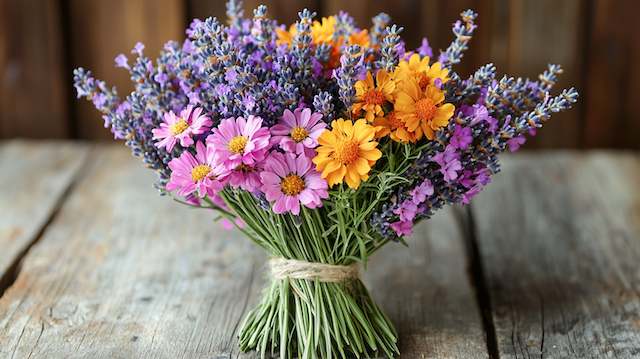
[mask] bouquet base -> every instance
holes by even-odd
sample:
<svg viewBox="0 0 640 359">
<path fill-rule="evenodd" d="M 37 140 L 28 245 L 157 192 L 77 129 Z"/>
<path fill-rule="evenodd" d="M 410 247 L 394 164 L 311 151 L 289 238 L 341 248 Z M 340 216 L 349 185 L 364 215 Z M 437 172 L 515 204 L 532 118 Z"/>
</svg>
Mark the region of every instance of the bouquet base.
<svg viewBox="0 0 640 359">
<path fill-rule="evenodd" d="M 262 357 L 275 356 L 282 358 L 333 358 L 395 356 L 399 354 L 397 346 L 397 334 L 389 320 L 371 298 L 364 284 L 358 278 L 341 283 L 323 282 L 305 279 L 274 279 L 261 301 L 246 317 L 239 332 L 239 344 L 242 351 L 257 350 Z"/>
</svg>

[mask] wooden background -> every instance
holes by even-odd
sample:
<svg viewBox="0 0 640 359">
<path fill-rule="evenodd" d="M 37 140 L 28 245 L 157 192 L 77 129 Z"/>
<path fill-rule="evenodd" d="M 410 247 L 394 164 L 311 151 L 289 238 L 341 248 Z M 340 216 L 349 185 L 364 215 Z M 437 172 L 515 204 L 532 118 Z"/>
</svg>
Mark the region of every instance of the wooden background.
<svg viewBox="0 0 640 359">
<path fill-rule="evenodd" d="M 463 64 L 457 69 L 464 74 L 487 62 L 494 62 L 500 71 L 516 75 L 535 77 L 550 62 L 560 63 L 567 69 L 559 85 L 577 87 L 582 96 L 576 109 L 555 117 L 541 136 L 532 141 L 528 148 L 553 147 L 584 148 L 600 147 L 621 148 L 640 148 L 640 113 L 632 105 L 640 103 L 640 36 L 634 16 L 640 9 L 640 3 L 635 0 L 398 0 L 373 1 L 303 0 L 245 0 L 245 15 L 261 2 L 267 4 L 271 16 L 287 23 L 294 22 L 298 10 L 306 6 L 322 15 L 336 13 L 340 8 L 350 12 L 362 27 L 370 27 L 370 17 L 381 11 L 389 13 L 395 22 L 405 27 L 404 37 L 410 47 L 415 47 L 423 35 L 428 37 L 434 50 L 446 47 L 451 39 L 450 25 L 463 9 L 472 8 L 479 12 L 479 28 Z M 0 137 L 109 139 L 109 133 L 102 128 L 102 120 L 87 102 L 76 100 L 71 84 L 73 67 L 82 66 L 92 70 L 100 78 L 118 87 L 121 94 L 129 91 L 127 72 L 114 68 L 113 58 L 119 53 L 127 53 L 138 40 L 145 42 L 148 53 L 156 54 L 166 40 L 183 38 L 183 31 L 190 18 L 213 16 L 224 17 L 224 0 L 0 0 Z"/>
</svg>

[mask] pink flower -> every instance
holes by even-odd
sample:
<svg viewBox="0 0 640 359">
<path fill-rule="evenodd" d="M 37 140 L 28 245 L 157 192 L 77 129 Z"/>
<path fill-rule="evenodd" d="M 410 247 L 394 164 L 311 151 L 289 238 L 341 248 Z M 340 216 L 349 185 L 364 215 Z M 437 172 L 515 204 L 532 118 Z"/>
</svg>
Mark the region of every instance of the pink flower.
<svg viewBox="0 0 640 359">
<path fill-rule="evenodd" d="M 249 192 L 254 192 L 260 188 L 262 184 L 260 177 L 260 173 L 262 170 L 263 162 L 261 162 L 254 165 L 255 166 L 250 166 L 243 164 L 238 165 L 235 169 L 231 170 L 226 178 L 226 179 L 231 186 L 235 188 L 241 188 Z"/>
<path fill-rule="evenodd" d="M 399 207 L 393 210 L 393 213 L 398 215 L 401 221 L 412 222 L 416 215 L 418 210 L 418 204 L 417 204 L 410 200 L 406 200 L 408 201 L 403 202 Z"/>
<path fill-rule="evenodd" d="M 239 165 L 243 164 L 249 166 L 253 166 L 264 159 L 269 148 L 269 142 L 270 136 L 268 128 L 261 127 L 262 123 L 262 119 L 258 117 L 250 116 L 245 120 L 243 117 L 225 119 L 212 131 L 212 135 L 207 137 L 207 144 L 211 146 L 215 149 L 216 162 L 223 164 L 226 169 L 231 170 L 235 170 Z"/>
<path fill-rule="evenodd" d="M 412 233 L 412 226 L 413 226 L 411 221 L 396 221 L 398 222 L 391 223 L 390 226 L 396 233 L 399 236 L 404 236 L 411 235 Z"/>
<path fill-rule="evenodd" d="M 300 203 L 309 208 L 316 208 L 322 206 L 322 199 L 328 198 L 328 186 L 326 181 L 320 177 L 320 173 L 316 171 L 310 159 L 303 154 L 297 155 L 290 153 L 283 154 L 274 151 L 267 159 L 265 165 L 265 169 L 260 175 L 263 184 L 261 188 L 265 195 L 267 200 L 274 203 L 272 207 L 274 212 L 280 214 L 288 211 L 298 216 L 300 210 Z"/>
<path fill-rule="evenodd" d="M 176 116 L 173 111 L 164 114 L 164 122 L 160 124 L 160 127 L 152 130 L 154 140 L 161 140 L 156 143 L 157 148 L 165 147 L 168 152 L 172 151 L 178 141 L 180 141 L 180 145 L 185 148 L 191 146 L 194 142 L 192 136 L 202 134 L 209 130 L 212 125 L 212 121 L 207 116 L 202 114 L 202 109 L 189 105 L 187 108 L 181 111 L 180 116 Z"/>
<path fill-rule="evenodd" d="M 323 115 L 319 113 L 312 113 L 309 108 L 299 108 L 293 111 L 285 110 L 280 122 L 271 128 L 272 140 L 272 144 L 279 145 L 282 150 L 300 154 L 306 151 L 308 156 L 312 156 L 313 152 L 308 151 L 318 146 L 317 139 L 326 128 L 326 124 L 321 121 Z"/>
<path fill-rule="evenodd" d="M 214 150 L 209 146 L 206 147 L 202 142 L 196 142 L 196 156 L 192 155 L 187 149 L 177 158 L 172 159 L 169 163 L 169 167 L 172 171 L 170 179 L 165 188 L 170 191 L 177 190 L 177 194 L 184 197 L 188 197 L 196 192 L 198 197 L 202 198 L 206 195 L 212 197 L 223 188 L 224 184 L 221 179 L 226 175 L 226 170 L 221 166 L 214 165 Z"/>
</svg>

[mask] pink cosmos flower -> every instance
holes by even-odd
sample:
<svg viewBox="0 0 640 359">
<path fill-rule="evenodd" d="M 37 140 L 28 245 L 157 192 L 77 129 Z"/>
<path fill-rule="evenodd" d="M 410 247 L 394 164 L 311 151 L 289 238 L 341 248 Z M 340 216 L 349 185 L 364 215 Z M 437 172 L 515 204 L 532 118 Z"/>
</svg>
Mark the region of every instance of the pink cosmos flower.
<svg viewBox="0 0 640 359">
<path fill-rule="evenodd" d="M 265 169 L 260 175 L 263 184 L 261 188 L 265 195 L 267 200 L 274 203 L 272 207 L 274 213 L 284 213 L 288 211 L 298 216 L 300 210 L 300 203 L 309 208 L 316 208 L 322 206 L 322 199 L 328 198 L 328 186 L 326 181 L 320 177 L 320 173 L 316 171 L 310 159 L 303 154 L 297 155 L 290 153 L 283 154 L 274 151 L 267 159 L 265 165 Z"/>
<path fill-rule="evenodd" d="M 160 148 L 165 147 L 168 152 L 172 151 L 179 140 L 181 146 L 185 148 L 190 146 L 194 143 L 193 136 L 205 133 L 212 125 L 212 121 L 207 116 L 202 114 L 202 108 L 195 108 L 190 104 L 186 109 L 182 110 L 178 116 L 172 111 L 164 114 L 164 122 L 160 124 L 160 127 L 152 130 L 154 140 L 160 140 L 155 145 Z"/>
<path fill-rule="evenodd" d="M 326 128 L 326 124 L 320 120 L 322 119 L 322 113 L 312 113 L 309 108 L 299 108 L 293 111 L 285 110 L 280 122 L 271 128 L 272 140 L 272 144 L 281 146 L 279 147 L 285 151 L 292 152 L 299 154 L 306 152 L 309 157 L 314 154 L 311 150 L 318 146 L 317 139 Z"/>
<path fill-rule="evenodd" d="M 264 161 L 251 166 L 243 164 L 238 165 L 235 169 L 231 170 L 226 178 L 228 184 L 235 188 L 241 188 L 249 192 L 255 192 L 261 187 L 262 183 L 260 177 L 260 173 L 263 169 Z"/>
<path fill-rule="evenodd" d="M 224 184 L 222 179 L 226 174 L 226 170 L 221 166 L 216 166 L 214 162 L 214 150 L 209 146 L 206 147 L 202 142 L 196 142 L 196 156 L 192 155 L 187 149 L 177 158 L 172 159 L 169 163 L 169 167 L 172 171 L 170 179 L 165 188 L 170 191 L 177 190 L 178 195 L 185 197 L 195 194 L 202 199 L 206 195 L 213 197 L 223 188 Z"/>
<path fill-rule="evenodd" d="M 226 119 L 221 122 L 218 127 L 212 130 L 212 135 L 208 136 L 206 140 L 208 145 L 214 148 L 217 163 L 221 163 L 227 170 L 235 170 L 242 164 L 249 166 L 253 166 L 264 159 L 269 148 L 270 135 L 268 128 L 262 127 L 262 119 L 259 117 L 249 116 L 246 120 L 242 117 Z"/>
</svg>

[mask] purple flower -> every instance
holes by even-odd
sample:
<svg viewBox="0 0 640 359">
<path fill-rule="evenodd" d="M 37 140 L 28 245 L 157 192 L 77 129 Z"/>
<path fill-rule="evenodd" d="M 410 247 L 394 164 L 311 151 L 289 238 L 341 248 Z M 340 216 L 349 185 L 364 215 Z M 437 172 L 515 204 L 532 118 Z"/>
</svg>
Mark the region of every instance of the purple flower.
<svg viewBox="0 0 640 359">
<path fill-rule="evenodd" d="M 427 179 L 422 182 L 421 184 L 414 188 L 411 192 L 412 199 L 415 204 L 420 204 L 425 201 L 427 197 L 431 196 L 434 192 L 434 188 L 431 182 Z"/>
<path fill-rule="evenodd" d="M 421 45 L 420 47 L 415 50 L 420 54 L 421 57 L 427 56 L 430 57 L 433 57 L 433 53 L 432 49 L 429 44 L 428 40 L 425 36 L 422 40 Z"/>
<path fill-rule="evenodd" d="M 143 51 L 145 47 L 141 42 L 137 42 L 132 51 L 132 54 L 135 54 L 140 57 L 143 56 Z"/>
<path fill-rule="evenodd" d="M 489 129 L 493 134 L 497 129 L 498 125 L 498 121 L 494 118 L 490 116 L 486 107 L 477 103 L 472 106 L 462 105 L 460 111 L 465 116 L 472 117 L 472 121 L 468 125 L 472 127 L 482 122 L 487 123 Z"/>
<path fill-rule="evenodd" d="M 458 177 L 458 172 L 463 168 L 459 159 L 459 155 L 454 147 L 449 145 L 444 149 L 446 150 L 437 154 L 432 157 L 433 162 L 435 162 L 440 165 L 440 171 L 443 175 L 446 182 L 450 182 L 454 180 Z"/>
<path fill-rule="evenodd" d="M 464 150 L 471 144 L 473 139 L 472 134 L 471 128 L 467 127 L 460 126 L 456 126 L 455 130 L 451 137 L 450 141 L 450 145 L 455 148 Z"/>
<path fill-rule="evenodd" d="M 225 79 L 228 83 L 232 85 L 236 83 L 237 82 L 238 74 L 236 70 L 232 69 L 227 69 L 226 73 L 225 74 Z"/>
<path fill-rule="evenodd" d="M 519 135 L 517 136 L 512 138 L 507 141 L 507 144 L 510 152 L 514 152 L 518 151 L 521 146 L 526 142 L 526 139 L 524 135 Z"/>
<path fill-rule="evenodd" d="M 394 222 L 390 224 L 390 227 L 395 231 L 398 236 L 407 236 L 412 234 L 412 230 L 413 224 L 411 221 L 397 221 L 399 222 Z"/>
<path fill-rule="evenodd" d="M 128 64 L 128 58 L 123 54 L 119 54 L 115 59 L 115 61 L 116 67 L 128 69 L 130 69 L 129 65 Z"/>
</svg>

